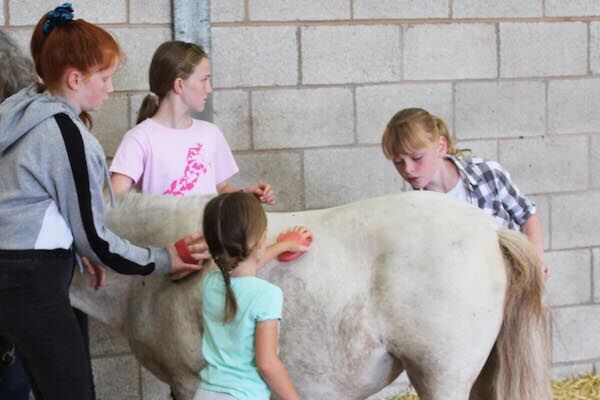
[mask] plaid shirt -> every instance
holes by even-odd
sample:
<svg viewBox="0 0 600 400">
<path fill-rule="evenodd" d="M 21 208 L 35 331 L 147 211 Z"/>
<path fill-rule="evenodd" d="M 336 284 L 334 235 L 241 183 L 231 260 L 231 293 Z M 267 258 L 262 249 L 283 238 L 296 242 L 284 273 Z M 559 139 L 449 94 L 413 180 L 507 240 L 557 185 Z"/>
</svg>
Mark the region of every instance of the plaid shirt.
<svg viewBox="0 0 600 400">
<path fill-rule="evenodd" d="M 455 164 L 465 185 L 468 201 L 496 218 L 501 225 L 510 229 L 521 231 L 523 223 L 536 212 L 536 205 L 524 196 L 512 182 L 509 173 L 497 162 L 484 160 L 479 158 L 460 158 L 448 155 L 447 158 Z"/>
</svg>

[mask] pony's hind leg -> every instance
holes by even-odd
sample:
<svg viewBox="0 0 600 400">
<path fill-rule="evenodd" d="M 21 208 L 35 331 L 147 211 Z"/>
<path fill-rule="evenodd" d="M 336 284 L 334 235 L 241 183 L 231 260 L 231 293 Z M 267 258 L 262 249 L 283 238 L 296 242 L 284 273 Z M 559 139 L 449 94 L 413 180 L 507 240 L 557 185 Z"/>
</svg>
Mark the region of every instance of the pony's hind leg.
<svg viewBox="0 0 600 400">
<path fill-rule="evenodd" d="M 430 353 L 418 358 L 418 361 L 414 360 L 403 360 L 408 378 L 419 396 L 419 400 L 469 400 L 471 388 L 482 366 L 477 363 L 469 363 L 457 362 L 456 359 L 446 358 L 439 358 Z"/>
<path fill-rule="evenodd" d="M 497 398 L 495 383 L 498 371 L 498 362 L 496 345 L 492 350 L 481 372 L 473 385 L 469 399 L 470 400 L 496 400 Z"/>
<path fill-rule="evenodd" d="M 424 375 L 420 373 L 415 374 L 411 371 L 407 369 L 407 373 L 411 382 L 417 393 L 420 400 L 469 400 L 470 386 L 470 382 L 467 382 L 455 380 L 455 377 L 443 374 L 430 374 Z"/>
</svg>

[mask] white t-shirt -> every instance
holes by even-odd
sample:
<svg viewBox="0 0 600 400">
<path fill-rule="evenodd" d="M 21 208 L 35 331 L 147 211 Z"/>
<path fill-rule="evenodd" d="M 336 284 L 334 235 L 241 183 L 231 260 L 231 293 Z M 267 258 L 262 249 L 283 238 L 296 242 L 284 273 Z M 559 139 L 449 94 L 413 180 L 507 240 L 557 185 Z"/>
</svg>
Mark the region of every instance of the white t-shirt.
<svg viewBox="0 0 600 400">
<path fill-rule="evenodd" d="M 236 174 L 239 170 L 224 136 L 215 125 L 205 121 L 193 119 L 190 127 L 185 129 L 174 129 L 165 127 L 149 117 L 126 133 L 111 164 L 110 171 L 122 174 L 131 178 L 143 194 L 166 194 L 175 196 L 217 194 L 216 186 Z"/>
<path fill-rule="evenodd" d="M 450 190 L 447 194 L 459 200 L 463 201 L 467 201 L 467 194 L 465 186 L 463 181 L 459 178 L 456 185 Z"/>
</svg>

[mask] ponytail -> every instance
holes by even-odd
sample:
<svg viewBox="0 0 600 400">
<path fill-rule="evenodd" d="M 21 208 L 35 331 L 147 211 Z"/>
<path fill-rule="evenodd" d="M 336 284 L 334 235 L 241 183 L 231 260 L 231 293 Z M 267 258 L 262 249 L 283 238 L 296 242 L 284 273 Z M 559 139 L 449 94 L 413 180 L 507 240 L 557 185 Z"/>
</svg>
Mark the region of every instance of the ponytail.
<svg viewBox="0 0 600 400">
<path fill-rule="evenodd" d="M 450 136 L 449 131 L 446 124 L 444 120 L 438 116 L 432 115 L 433 120 L 434 119 L 439 136 L 443 136 L 446 140 L 447 144 L 447 154 L 458 157 L 462 157 L 469 154 L 471 150 L 467 148 L 463 149 L 459 149 L 455 147 Z"/>
<path fill-rule="evenodd" d="M 150 118 L 155 115 L 158 110 L 159 106 L 159 99 L 157 95 L 153 94 L 148 94 L 144 99 L 141 105 L 139 110 L 137 119 L 136 124 L 138 124 L 145 120 L 145 119 Z"/>
</svg>

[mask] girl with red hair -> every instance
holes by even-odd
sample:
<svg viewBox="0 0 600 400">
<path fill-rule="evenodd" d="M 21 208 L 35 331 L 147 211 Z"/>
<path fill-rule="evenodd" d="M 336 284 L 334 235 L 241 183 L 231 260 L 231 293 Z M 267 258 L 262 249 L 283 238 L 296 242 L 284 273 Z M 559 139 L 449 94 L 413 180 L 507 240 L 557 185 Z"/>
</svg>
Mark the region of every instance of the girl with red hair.
<svg viewBox="0 0 600 400">
<path fill-rule="evenodd" d="M 122 55 L 118 44 L 108 32 L 83 20 L 73 20 L 73 8 L 67 2 L 42 17 L 35 28 L 30 45 L 36 70 L 42 84 L 27 87 L 4 101 L 0 107 L 0 271 L 0 334 L 14 343 L 29 376 L 36 398 L 90 400 L 94 397 L 89 362 L 86 357 L 84 343 L 69 301 L 69 286 L 75 264 L 76 253 L 124 274 L 159 275 L 197 270 L 203 245 L 192 244 L 201 236 L 197 233 L 182 239 L 183 245 L 168 244 L 167 248 L 137 247 L 117 236 L 104 226 L 104 208 L 103 187 L 109 174 L 101 145 L 88 130 L 91 125 L 90 111 L 97 111 L 113 89 L 112 78 Z M 182 259 L 178 252 L 192 254 Z"/>
</svg>

